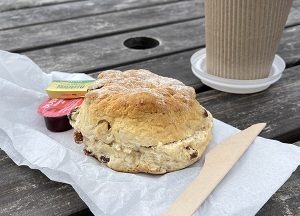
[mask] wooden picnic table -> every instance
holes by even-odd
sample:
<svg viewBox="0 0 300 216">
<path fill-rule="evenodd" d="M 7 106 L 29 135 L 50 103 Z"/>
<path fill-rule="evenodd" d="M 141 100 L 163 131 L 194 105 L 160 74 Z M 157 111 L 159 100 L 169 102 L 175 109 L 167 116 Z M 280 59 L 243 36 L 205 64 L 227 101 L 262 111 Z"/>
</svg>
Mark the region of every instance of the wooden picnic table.
<svg viewBox="0 0 300 216">
<path fill-rule="evenodd" d="M 300 16 L 300 0 L 295 0 L 278 49 L 278 54 L 282 56 L 287 63 L 287 67 L 281 79 L 265 91 L 259 93 L 247 95 L 235 95 L 214 90 L 202 84 L 191 72 L 190 59 L 191 55 L 201 48 L 205 47 L 204 24 L 204 0 L 125 0 L 121 1 L 115 0 L 106 1 L 88 0 L 44 0 L 40 1 L 24 0 L 5 0 L 0 2 L 0 49 L 20 53 L 28 56 L 46 72 L 54 71 L 64 71 L 72 73 L 87 73 L 94 77 L 102 70 L 115 68 L 123 70 L 134 68 L 143 68 L 148 69 L 160 75 L 172 77 L 180 80 L 186 84 L 195 88 L 199 102 L 212 112 L 214 117 L 241 129 L 257 122 L 267 122 L 268 126 L 260 136 L 300 145 Z M 93 215 L 70 185 L 51 181 L 39 171 L 17 165 L 0 149 L 0 215 Z M 273 215 L 300 215 L 300 168 L 298 168 L 290 178 L 270 199 L 256 215 L 262 216 Z M 152 49 L 131 49 L 124 46 L 124 40 L 137 37 L 155 38 L 160 44 Z"/>
</svg>

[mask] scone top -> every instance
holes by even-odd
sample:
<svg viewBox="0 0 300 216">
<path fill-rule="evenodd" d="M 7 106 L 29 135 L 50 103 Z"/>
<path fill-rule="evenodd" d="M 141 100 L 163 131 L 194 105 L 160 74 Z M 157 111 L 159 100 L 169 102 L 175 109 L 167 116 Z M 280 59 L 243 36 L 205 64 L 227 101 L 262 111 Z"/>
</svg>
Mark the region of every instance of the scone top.
<svg viewBox="0 0 300 216">
<path fill-rule="evenodd" d="M 202 130 L 205 125 L 207 114 L 206 110 L 197 102 L 194 89 L 185 85 L 181 82 L 177 80 L 160 76 L 146 70 L 129 70 L 124 72 L 113 70 L 109 70 L 101 73 L 93 84 L 89 86 L 89 90 L 85 97 L 85 100 L 71 122 L 75 129 L 81 131 L 88 139 L 100 140 L 105 143 L 114 142 L 137 146 L 151 146 L 168 144 L 180 140 L 190 137 L 197 131 Z"/>
<path fill-rule="evenodd" d="M 102 104 L 107 103 L 105 112 L 116 117 L 125 115 L 134 117 L 139 114 L 152 113 L 161 113 L 176 112 L 188 109 L 189 104 L 195 99 L 195 92 L 193 88 L 186 86 L 181 82 L 177 80 L 157 75 L 147 70 L 139 69 L 141 70 L 128 70 L 123 72 L 115 70 L 109 70 L 101 73 L 95 83 L 89 86 L 89 92 L 85 97 L 93 100 L 97 98 L 100 99 Z"/>
</svg>

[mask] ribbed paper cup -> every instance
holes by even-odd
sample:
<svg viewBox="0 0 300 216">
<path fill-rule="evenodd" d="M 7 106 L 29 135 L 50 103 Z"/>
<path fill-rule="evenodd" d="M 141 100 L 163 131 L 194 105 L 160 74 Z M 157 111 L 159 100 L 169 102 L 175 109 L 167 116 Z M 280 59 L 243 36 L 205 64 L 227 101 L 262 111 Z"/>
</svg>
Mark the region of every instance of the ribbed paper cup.
<svg viewBox="0 0 300 216">
<path fill-rule="evenodd" d="M 205 0 L 205 18 L 206 22 L 205 26 L 206 36 L 206 58 L 207 72 L 213 75 L 225 78 L 243 80 L 259 79 L 268 77 L 277 48 L 280 39 L 292 4 L 292 0 Z"/>
</svg>

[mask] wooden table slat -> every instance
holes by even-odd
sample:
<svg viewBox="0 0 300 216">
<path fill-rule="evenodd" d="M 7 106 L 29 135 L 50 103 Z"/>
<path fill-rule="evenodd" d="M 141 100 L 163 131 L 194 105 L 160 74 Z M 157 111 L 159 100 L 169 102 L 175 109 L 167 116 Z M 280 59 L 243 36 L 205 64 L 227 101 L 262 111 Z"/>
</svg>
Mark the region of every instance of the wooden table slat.
<svg viewBox="0 0 300 216">
<path fill-rule="evenodd" d="M 196 76 L 192 73 L 190 65 L 190 58 L 193 53 L 197 51 L 196 49 L 193 50 L 189 51 L 175 54 L 149 60 L 136 63 L 115 68 L 115 69 L 123 71 L 131 69 L 146 69 L 151 71 L 159 75 L 173 78 L 177 79 L 181 81 L 185 84 L 194 87 L 198 92 L 204 88 L 209 88 L 202 84 Z M 98 76 L 99 72 L 89 74 L 95 78 Z"/>
<path fill-rule="evenodd" d="M 203 3 L 198 3 L 198 1 L 192 1 L 188 2 L 180 2 L 163 5 L 159 5 L 145 8 L 123 11 L 112 14 L 105 14 L 75 19 L 52 23 L 43 24 L 20 28 L 0 31 L 0 45 L 1 49 L 12 51 L 25 51 L 29 49 L 36 49 L 40 47 L 72 42 L 79 40 L 104 36 L 144 28 L 148 28 L 160 25 L 189 20 L 199 17 L 204 16 Z M 189 10 L 189 14 L 185 12 Z M 14 35 L 14 37 L 10 37 L 10 35 Z"/>
<path fill-rule="evenodd" d="M 299 25 L 300 23 L 300 0 L 293 0 L 293 5 L 290 11 L 290 13 L 287 21 L 286 26 L 292 26 Z"/>
<path fill-rule="evenodd" d="M 7 30 L 0 31 L 0 45 L 1 49 L 18 52 L 35 49 L 55 45 L 86 40 L 90 38 L 95 38 L 127 31 L 131 31 L 143 28 L 147 28 L 170 23 L 181 22 L 186 20 L 199 18 L 204 16 L 204 5 L 203 0 L 194 0 L 189 2 L 178 2 L 146 8 L 117 12 L 113 16 L 110 14 L 104 14 L 69 20 L 58 22 L 37 25 Z M 298 22 L 300 22 L 300 7 L 293 7 L 286 26 L 294 25 Z M 10 37 L 10 35 L 15 35 L 14 37 Z M 189 10 L 189 14 L 185 12 Z M 139 20 L 135 18 L 139 16 Z"/>
<path fill-rule="evenodd" d="M 22 10 L 10 11 L 0 13 L 0 20 L 2 21 L 0 24 L 0 30 L 40 24 L 44 24 L 50 22 L 59 22 L 63 20 L 72 19 L 87 16 L 97 15 L 106 13 L 110 13 L 124 10 L 128 10 L 134 8 L 148 7 L 148 6 L 165 4 L 174 2 L 178 2 L 180 0 L 123 0 L 121 5 L 119 0 L 100 1 L 98 0 L 90 0 L 88 1 L 79 1 L 71 2 L 67 4 L 60 4 L 47 6 L 36 8 L 30 8 Z M 189 0 L 184 0 L 185 2 Z"/>
<path fill-rule="evenodd" d="M 0 180 L 0 215 L 68 215 L 79 211 L 87 207 L 70 185 L 52 181 L 38 170 L 33 170 L 25 166 L 17 166 L 0 148 L 0 171 L 1 175 Z"/>
<path fill-rule="evenodd" d="M 300 92 L 300 66 L 296 66 L 288 69 L 284 71 L 282 78 L 268 89 L 259 93 L 248 95 L 243 95 L 231 94 L 213 90 L 197 94 L 197 99 L 212 113 L 214 117 L 236 127 L 242 129 L 258 122 L 266 122 L 267 124 L 266 129 L 261 134 L 262 137 L 277 139 L 284 142 L 290 142 L 290 143 L 298 141 L 300 136 L 300 114 L 299 110 Z"/>
<path fill-rule="evenodd" d="M 0 45 L 1 49 L 18 52 L 35 49 L 48 46 L 73 42 L 83 40 L 90 38 L 102 37 L 106 35 L 114 34 L 126 31 L 136 30 L 142 28 L 147 28 L 155 26 L 198 18 L 204 16 L 204 4 L 203 0 L 194 0 L 187 2 L 177 2 L 164 5 L 158 5 L 147 8 L 138 9 L 116 12 L 112 17 L 112 14 L 103 14 L 68 20 L 57 22 L 44 23 L 42 24 L 0 31 Z M 293 7 L 286 26 L 290 26 L 300 22 L 300 7 Z M 15 37 L 10 37 L 10 35 L 15 35 Z M 3 14 L 0 13 L 0 19 Z M 135 18 L 139 16 L 139 20 Z M 1 23 L 9 23 L 9 21 Z M 87 4 L 86 2 L 79 2 Z M 14 17 L 19 17 L 18 15 Z"/>
<path fill-rule="evenodd" d="M 293 0 L 293 6 L 300 6 L 300 0 Z"/>
<path fill-rule="evenodd" d="M 186 50 L 192 49 L 198 46 L 204 45 L 204 19 L 191 21 L 159 27 L 112 36 L 70 44 L 33 51 L 23 52 L 46 71 L 57 70 L 63 70 L 69 72 L 89 72 L 96 71 L 100 69 L 133 63 L 134 62 L 162 56 Z M 129 49 L 122 44 L 126 39 L 137 36 L 145 36 L 158 39 L 161 45 L 152 49 L 140 50 Z"/>
<path fill-rule="evenodd" d="M 300 37 L 299 39 L 300 31 L 300 25 L 296 25 L 298 26 L 291 27 L 284 30 L 284 33 L 279 45 L 277 53 L 281 55 L 285 61 L 288 67 L 296 66 L 300 64 Z M 300 15 L 300 10 L 299 13 Z"/>
<path fill-rule="evenodd" d="M 132 69 L 141 69 L 139 68 L 147 69 L 156 73 L 162 76 L 165 76 L 177 79 L 181 81 L 185 84 L 191 86 L 195 88 L 197 92 L 205 91 L 211 88 L 202 84 L 196 76 L 192 73 L 190 63 L 190 57 L 199 49 L 192 49 L 194 50 L 174 54 L 158 58 L 156 58 L 144 61 L 115 68 L 122 71 Z M 300 44 L 296 34 L 300 34 L 300 27 L 286 28 L 280 43 L 277 53 L 284 58 L 288 67 L 291 67 L 297 64 L 300 59 L 300 50 L 298 47 Z M 96 78 L 99 73 L 99 72 L 89 74 L 93 77 Z M 176 67 L 173 66 L 176 65 Z"/>
<path fill-rule="evenodd" d="M 197 77 L 192 73 L 190 66 L 190 57 L 199 49 L 195 49 L 185 52 L 177 53 L 170 55 L 139 62 L 115 68 L 119 70 L 138 69 L 142 68 L 150 70 L 160 75 L 175 78 L 181 81 L 187 85 L 191 86 L 195 88 L 197 92 L 204 91 L 210 88 L 201 83 Z M 299 64 L 300 56 L 300 48 L 299 50 L 300 43 L 297 35 L 300 35 L 300 26 L 285 29 L 284 33 L 277 51 L 278 54 L 283 57 L 287 65 L 287 67 L 291 67 L 295 65 Z M 95 79 L 99 73 L 99 72 L 91 73 L 91 74 Z M 191 37 L 188 38 L 191 39 Z M 176 65 L 176 67 L 173 66 Z"/>
<path fill-rule="evenodd" d="M 25 8 L 30 8 L 42 6 L 58 4 L 77 1 L 86 1 L 84 0 L 37 0 L 26 0 L 13 0 L 13 3 L 12 0 L 1 0 L 0 3 L 0 12 L 2 11 L 6 11 L 17 10 Z"/>
<path fill-rule="evenodd" d="M 123 0 L 121 5 L 118 0 L 103 1 L 93 0 L 52 0 L 38 1 L 32 1 L 31 4 L 43 5 L 43 7 L 38 8 L 32 7 L 27 3 L 23 4 L 21 0 L 19 4 L 14 4 L 12 5 L 10 0 L 0 1 L 0 20 L 3 20 L 0 24 L 0 30 L 44 23 L 64 20 L 78 17 L 95 15 L 96 14 L 107 13 L 134 8 L 169 3 L 179 1 L 177 0 L 149 0 L 145 1 L 135 0 Z M 291 10 L 287 25 L 289 26 L 299 24 L 300 20 L 299 8 L 300 4 L 300 0 L 294 0 L 293 8 Z M 54 4 L 57 3 L 69 3 L 67 4 Z M 15 11 L 5 11 L 7 10 L 13 10 Z M 24 9 L 22 10 L 16 10 L 17 9 Z"/>
<path fill-rule="evenodd" d="M 23 52 L 39 65 L 43 70 L 48 71 L 57 70 L 55 71 L 78 72 L 87 72 L 85 73 L 96 72 L 105 69 L 133 63 L 176 53 L 190 50 L 204 46 L 205 41 L 204 34 L 204 19 L 196 20 L 149 29 L 133 32 L 81 42 L 43 49 L 34 51 Z M 299 48 L 300 42 L 294 35 L 300 34 L 300 26 L 296 26 L 291 28 L 286 29 L 282 38 L 279 52 L 287 62 L 299 62 Z M 126 39 L 138 36 L 146 36 L 156 38 L 160 41 L 161 45 L 155 48 L 143 50 L 135 50 L 126 48 L 123 44 Z"/>
</svg>

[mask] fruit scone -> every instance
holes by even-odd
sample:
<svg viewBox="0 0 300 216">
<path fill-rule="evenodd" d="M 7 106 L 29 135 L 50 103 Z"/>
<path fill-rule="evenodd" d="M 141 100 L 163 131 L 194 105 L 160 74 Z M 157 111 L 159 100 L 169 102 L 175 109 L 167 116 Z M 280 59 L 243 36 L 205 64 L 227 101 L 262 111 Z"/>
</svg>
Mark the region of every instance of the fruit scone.
<svg viewBox="0 0 300 216">
<path fill-rule="evenodd" d="M 122 71 L 110 70 L 102 72 L 94 83 L 90 85 L 89 89 L 81 106 L 69 115 L 70 122 L 75 130 L 74 135 L 76 142 L 83 142 L 85 151 L 113 170 L 125 172 L 142 172 L 156 174 L 160 174 L 184 168 L 196 162 L 201 156 L 211 139 L 212 135 L 212 115 L 197 102 L 194 89 L 185 85 L 180 81 L 170 78 L 160 76 L 146 70 L 141 69 Z"/>
</svg>

